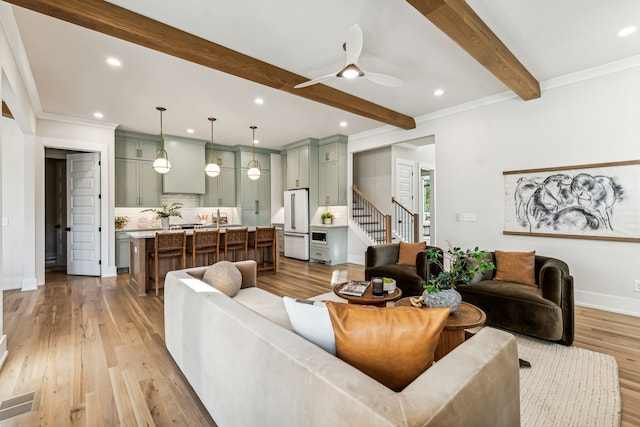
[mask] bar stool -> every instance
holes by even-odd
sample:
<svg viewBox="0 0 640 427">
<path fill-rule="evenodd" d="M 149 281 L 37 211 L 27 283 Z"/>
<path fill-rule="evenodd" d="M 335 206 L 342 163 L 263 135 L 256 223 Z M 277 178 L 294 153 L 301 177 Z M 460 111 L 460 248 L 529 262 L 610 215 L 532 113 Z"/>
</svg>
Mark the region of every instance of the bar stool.
<svg viewBox="0 0 640 427">
<path fill-rule="evenodd" d="M 174 270 L 176 258 L 182 258 L 182 269 L 186 268 L 186 231 L 181 232 L 156 232 L 155 239 L 154 251 L 149 254 L 150 263 L 150 267 L 149 271 L 155 273 L 153 278 L 155 283 L 155 288 L 156 296 L 159 296 L 159 290 L 160 274 L 159 267 L 161 258 L 174 258 Z M 154 267 L 151 268 L 152 262 Z M 166 271 L 163 275 L 166 276 Z"/>
<path fill-rule="evenodd" d="M 205 230 L 193 229 L 192 246 L 187 248 L 187 252 L 191 255 L 191 267 L 195 267 L 199 266 L 197 263 L 197 255 L 204 254 L 204 265 L 210 265 L 219 260 L 219 243 L 220 235 L 219 230 Z"/>
<path fill-rule="evenodd" d="M 234 229 L 226 229 L 224 235 L 225 233 L 224 256 L 225 260 L 230 261 L 229 256 L 232 251 L 234 255 L 232 261 L 236 261 L 235 251 L 242 250 L 244 251 L 244 260 L 248 260 L 248 228 L 236 228 Z"/>
<path fill-rule="evenodd" d="M 260 271 L 271 270 L 275 272 L 276 247 L 275 243 L 276 229 L 275 227 L 256 227 L 255 231 L 254 248 L 254 256 L 257 263 L 257 270 Z M 271 248 L 271 261 L 266 261 L 264 255 L 264 249 L 268 249 Z M 271 267 L 265 267 L 265 263 L 270 263 Z"/>
</svg>

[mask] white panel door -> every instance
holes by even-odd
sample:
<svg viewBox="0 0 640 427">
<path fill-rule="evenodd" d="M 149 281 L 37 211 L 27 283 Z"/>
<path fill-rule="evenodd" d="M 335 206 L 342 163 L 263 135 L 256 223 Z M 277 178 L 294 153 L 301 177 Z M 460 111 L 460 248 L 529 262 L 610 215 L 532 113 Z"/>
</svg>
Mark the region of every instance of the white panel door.
<svg viewBox="0 0 640 427">
<path fill-rule="evenodd" d="M 76 275 L 98 276 L 101 274 L 100 255 L 100 170 L 98 153 L 81 153 L 67 155 L 67 274 Z"/>
<path fill-rule="evenodd" d="M 413 212 L 416 211 L 414 204 L 414 163 L 409 161 L 398 159 L 396 162 L 396 186 L 395 197 L 397 201 L 405 207 Z"/>
</svg>

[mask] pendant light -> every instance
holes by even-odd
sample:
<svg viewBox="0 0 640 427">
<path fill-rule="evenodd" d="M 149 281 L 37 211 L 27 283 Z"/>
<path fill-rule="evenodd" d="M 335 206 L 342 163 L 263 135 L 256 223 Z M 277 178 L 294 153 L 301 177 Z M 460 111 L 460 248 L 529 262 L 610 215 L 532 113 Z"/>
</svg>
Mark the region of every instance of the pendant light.
<svg viewBox="0 0 640 427">
<path fill-rule="evenodd" d="M 252 129 L 252 160 L 248 164 L 249 169 L 247 173 L 248 178 L 252 180 L 258 180 L 261 174 L 260 169 L 260 163 L 255 160 L 255 129 L 257 129 L 257 126 L 250 126 L 250 129 Z"/>
<path fill-rule="evenodd" d="M 213 177 L 217 177 L 220 173 L 220 167 L 223 161 L 216 155 L 216 161 L 208 163 L 205 168 L 205 172 L 208 176 Z M 208 119 L 211 124 L 211 137 L 210 141 L 213 149 L 213 122 L 216 121 L 216 118 L 210 117 Z M 215 155 L 215 149 L 213 154 Z"/>
<path fill-rule="evenodd" d="M 160 113 L 160 131 L 161 149 L 157 151 L 155 160 L 152 167 L 157 173 L 164 174 L 170 171 L 171 165 L 168 159 L 168 155 L 164 147 L 164 142 L 162 120 L 162 113 L 167 109 L 163 107 L 155 107 Z"/>
</svg>

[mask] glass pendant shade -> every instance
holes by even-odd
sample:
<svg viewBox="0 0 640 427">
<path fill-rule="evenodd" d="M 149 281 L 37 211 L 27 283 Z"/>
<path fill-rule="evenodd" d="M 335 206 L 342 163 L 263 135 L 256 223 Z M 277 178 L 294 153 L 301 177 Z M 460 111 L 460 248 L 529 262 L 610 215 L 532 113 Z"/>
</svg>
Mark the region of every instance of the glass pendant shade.
<svg viewBox="0 0 640 427">
<path fill-rule="evenodd" d="M 162 113 L 167 109 L 163 107 L 155 107 L 160 113 L 160 131 L 161 149 L 156 152 L 156 158 L 153 163 L 152 167 L 157 173 L 164 174 L 170 171 L 171 167 L 171 164 L 168 158 L 168 154 L 164 148 L 164 143 L 162 121 Z"/>
<path fill-rule="evenodd" d="M 169 172 L 171 168 L 171 165 L 166 155 L 166 151 L 162 150 L 159 150 L 155 160 L 153 163 L 153 169 L 157 172 L 163 174 Z M 162 151 L 165 154 L 161 154 Z"/>
<path fill-rule="evenodd" d="M 248 178 L 252 180 L 256 180 L 260 178 L 261 173 L 259 168 L 254 166 L 249 169 L 247 173 Z"/>
<path fill-rule="evenodd" d="M 210 161 L 205 167 L 205 174 L 211 177 L 215 177 L 219 175 L 220 171 L 221 159 L 218 157 L 216 162 Z M 211 135 L 210 142 L 213 147 L 213 122 L 216 121 L 216 118 L 210 117 L 208 119 L 211 124 Z M 215 150 L 214 153 L 215 155 Z"/>
<path fill-rule="evenodd" d="M 252 129 L 252 160 L 248 164 L 249 170 L 248 168 L 247 174 L 248 178 L 252 180 L 256 180 L 260 178 L 261 173 L 260 168 L 260 163 L 255 160 L 255 132 L 256 126 L 250 126 L 250 129 Z"/>
<path fill-rule="evenodd" d="M 208 163 L 205 168 L 205 172 L 208 176 L 213 177 L 217 177 L 220 173 L 220 168 L 218 164 L 216 163 Z"/>
</svg>

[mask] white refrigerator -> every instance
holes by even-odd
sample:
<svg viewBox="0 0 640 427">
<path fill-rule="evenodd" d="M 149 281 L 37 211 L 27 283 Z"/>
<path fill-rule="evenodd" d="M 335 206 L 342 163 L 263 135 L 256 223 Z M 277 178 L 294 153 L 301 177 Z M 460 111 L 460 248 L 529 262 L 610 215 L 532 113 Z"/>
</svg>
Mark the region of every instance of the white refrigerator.
<svg viewBox="0 0 640 427">
<path fill-rule="evenodd" d="M 302 260 L 309 260 L 309 210 L 308 189 L 301 189 L 284 191 L 285 222 L 284 226 L 285 256 Z"/>
</svg>

